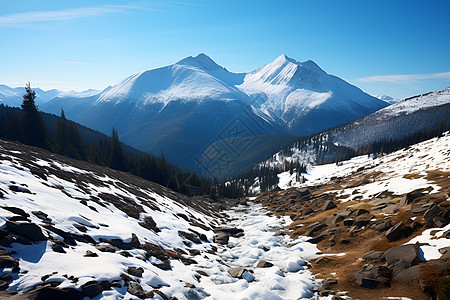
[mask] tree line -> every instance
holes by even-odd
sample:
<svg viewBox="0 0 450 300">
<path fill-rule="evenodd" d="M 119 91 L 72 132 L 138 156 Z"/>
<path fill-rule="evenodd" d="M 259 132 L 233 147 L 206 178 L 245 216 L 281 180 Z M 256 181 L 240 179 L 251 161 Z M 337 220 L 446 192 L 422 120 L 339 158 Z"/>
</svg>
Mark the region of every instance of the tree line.
<svg viewBox="0 0 450 300">
<path fill-rule="evenodd" d="M 26 92 L 23 98 L 21 108 L 13 108 L 0 104 L 0 138 L 15 141 L 19 141 L 25 144 L 42 148 L 61 155 L 76 159 L 87 161 L 95 164 L 130 173 L 168 187 L 178 192 L 189 195 L 203 194 L 210 195 L 213 190 L 211 181 L 179 168 L 166 161 L 163 152 L 159 157 L 136 150 L 122 144 L 119 139 L 118 131 L 112 127 L 111 138 L 91 130 L 88 134 L 80 135 L 80 125 L 67 119 L 63 108 L 59 117 L 40 112 L 35 103 L 36 94 L 28 83 L 25 88 Z"/>
</svg>

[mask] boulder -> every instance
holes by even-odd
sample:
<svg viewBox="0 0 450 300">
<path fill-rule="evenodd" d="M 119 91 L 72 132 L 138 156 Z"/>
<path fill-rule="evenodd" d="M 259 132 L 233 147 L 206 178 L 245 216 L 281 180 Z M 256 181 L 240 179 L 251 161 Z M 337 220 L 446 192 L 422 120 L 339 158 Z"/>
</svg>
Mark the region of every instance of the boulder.
<svg viewBox="0 0 450 300">
<path fill-rule="evenodd" d="M 52 246 L 52 250 L 55 252 L 62 253 L 66 253 L 66 252 L 63 247 L 59 244 L 53 244 Z"/>
<path fill-rule="evenodd" d="M 4 256 L 0 256 L 0 268 L 12 268 L 16 273 L 19 267 L 19 261 L 16 259 L 12 257 L 7 255 L 2 255 Z"/>
<path fill-rule="evenodd" d="M 323 206 L 322 209 L 323 211 L 335 208 L 337 207 L 335 203 L 333 201 L 329 200 L 327 200 Z"/>
<path fill-rule="evenodd" d="M 355 216 L 359 216 L 364 214 L 368 214 L 369 212 L 368 210 L 364 209 L 357 209 L 353 211 L 352 211 L 351 215 Z"/>
<path fill-rule="evenodd" d="M 21 216 L 27 218 L 25 217 L 29 217 L 29 214 L 27 213 L 23 210 L 19 208 L 15 207 L 1 207 L 4 209 L 9 211 L 13 213 Z"/>
<path fill-rule="evenodd" d="M 360 271 L 355 274 L 355 279 L 358 284 L 363 287 L 368 288 L 375 288 L 381 283 L 385 285 L 385 286 L 389 286 L 392 278 L 392 271 L 385 266 L 376 266 L 369 264 L 364 265 Z"/>
<path fill-rule="evenodd" d="M 145 216 L 142 222 L 139 223 L 141 226 L 147 229 L 151 230 L 155 232 L 160 232 L 160 230 L 157 226 L 156 222 L 154 220 L 151 216 Z"/>
<path fill-rule="evenodd" d="M 362 259 L 370 261 L 378 260 L 382 260 L 384 253 L 385 252 L 373 250 L 366 253 L 362 256 Z"/>
<path fill-rule="evenodd" d="M 414 201 L 415 199 L 420 197 L 424 195 L 423 193 L 407 193 L 407 194 L 403 196 L 398 205 L 398 207 L 402 207 L 407 205 Z"/>
<path fill-rule="evenodd" d="M 360 228 L 370 223 L 371 217 L 371 215 L 360 215 L 354 218 L 354 224 L 359 228 Z"/>
<path fill-rule="evenodd" d="M 40 241 L 44 241 L 47 239 L 43 233 L 42 234 L 41 228 L 37 225 L 33 223 L 27 223 L 19 222 L 7 221 L 6 224 L 6 228 L 11 232 L 17 235 L 25 237 L 32 241 L 36 242 Z"/>
<path fill-rule="evenodd" d="M 273 264 L 264 260 L 261 260 L 257 263 L 256 268 L 268 268 L 273 266 Z"/>
<path fill-rule="evenodd" d="M 392 223 L 388 220 L 384 219 L 385 220 L 378 220 L 374 222 L 371 226 L 371 228 L 380 232 L 383 232 L 387 230 L 392 227 Z"/>
<path fill-rule="evenodd" d="M 98 257 L 98 254 L 89 250 L 86 250 L 86 252 L 84 256 L 85 257 Z"/>
<path fill-rule="evenodd" d="M 102 286 L 99 282 L 95 281 L 90 281 L 86 283 L 81 287 L 81 292 L 83 297 L 86 297 L 93 298 L 99 295 L 102 291 Z"/>
<path fill-rule="evenodd" d="M 128 273 L 131 275 L 138 277 L 142 277 L 142 275 L 144 271 L 145 270 L 141 267 L 137 267 L 131 266 L 133 267 L 128 267 L 127 272 Z"/>
<path fill-rule="evenodd" d="M 127 292 L 141 299 L 152 298 L 153 298 L 154 294 L 154 293 L 150 291 L 151 292 L 144 291 L 140 284 L 139 284 L 135 282 L 130 282 L 128 286 Z"/>
<path fill-rule="evenodd" d="M 102 245 L 98 245 L 97 244 L 96 249 L 102 252 L 108 252 L 112 253 L 116 252 L 115 248 L 112 245 L 108 244 L 104 244 Z"/>
<path fill-rule="evenodd" d="M 54 299 L 75 300 L 79 300 L 83 299 L 82 292 L 78 290 L 71 288 L 60 289 L 47 285 L 43 286 L 39 286 L 29 291 L 24 294 L 21 294 L 19 298 L 11 297 L 13 299 L 31 299 L 35 300 L 42 299 Z"/>
<path fill-rule="evenodd" d="M 237 278 L 242 279 L 242 276 L 247 270 L 241 267 L 233 267 L 229 269 L 228 272 L 233 278 Z"/>
<path fill-rule="evenodd" d="M 403 222 L 399 222 L 388 230 L 386 233 L 386 238 L 390 241 L 394 241 L 399 239 L 404 236 L 406 228 Z"/>
<path fill-rule="evenodd" d="M 433 205 L 427 210 L 426 210 L 423 216 L 424 220 L 428 222 L 430 220 L 431 220 L 439 214 L 442 210 L 438 205 Z"/>
<path fill-rule="evenodd" d="M 181 237 L 191 241 L 197 244 L 200 244 L 202 242 L 200 238 L 197 234 L 189 232 L 183 231 L 178 231 L 178 235 Z"/>
<path fill-rule="evenodd" d="M 103 242 L 111 244 L 113 246 L 118 248 L 122 250 L 130 250 L 133 248 L 141 248 L 141 245 L 137 236 L 133 233 L 132 232 L 132 237 L 130 242 L 125 242 L 121 239 L 108 239 L 100 238 L 100 242 Z"/>
<path fill-rule="evenodd" d="M 31 194 L 31 191 L 28 189 L 21 186 L 14 185 L 10 185 L 9 187 L 11 191 L 16 192 L 27 193 Z"/>
<path fill-rule="evenodd" d="M 346 226 L 352 226 L 354 223 L 354 219 L 352 218 L 346 218 L 348 219 L 344 219 L 343 224 Z"/>
<path fill-rule="evenodd" d="M 408 267 L 414 266 L 420 262 L 420 248 L 418 244 L 406 244 L 408 245 L 403 245 L 391 248 L 385 252 L 383 257 L 387 261 L 388 265 L 393 265 L 401 260 L 404 260 Z"/>
<path fill-rule="evenodd" d="M 214 238 L 214 242 L 220 244 L 224 245 L 228 244 L 229 239 L 229 235 L 227 233 L 223 232 L 218 232 L 216 236 Z"/>
<path fill-rule="evenodd" d="M 308 233 L 307 235 L 311 237 L 315 235 L 316 235 L 316 233 L 326 227 L 327 227 L 327 225 L 323 223 L 319 224 L 317 224 L 313 227 L 312 228 Z"/>
</svg>

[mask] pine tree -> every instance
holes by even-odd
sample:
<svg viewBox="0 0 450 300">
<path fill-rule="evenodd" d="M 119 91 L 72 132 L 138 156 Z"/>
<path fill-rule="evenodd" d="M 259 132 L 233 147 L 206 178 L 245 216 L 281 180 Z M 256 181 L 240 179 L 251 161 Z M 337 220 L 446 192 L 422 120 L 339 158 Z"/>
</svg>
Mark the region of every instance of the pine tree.
<svg viewBox="0 0 450 300">
<path fill-rule="evenodd" d="M 121 170 L 125 170 L 125 156 L 120 142 L 119 139 L 117 130 L 113 128 L 112 131 L 112 136 L 111 149 L 109 162 L 109 166 L 114 169 Z"/>
<path fill-rule="evenodd" d="M 46 139 L 46 133 L 43 121 L 41 116 L 39 113 L 35 103 L 36 94 L 34 90 L 31 89 L 30 83 L 27 83 L 25 89 L 26 93 L 23 97 L 23 101 L 21 106 L 24 112 L 23 122 L 22 123 L 23 137 L 23 141 L 27 144 L 39 147 L 46 148 L 47 144 Z"/>
</svg>

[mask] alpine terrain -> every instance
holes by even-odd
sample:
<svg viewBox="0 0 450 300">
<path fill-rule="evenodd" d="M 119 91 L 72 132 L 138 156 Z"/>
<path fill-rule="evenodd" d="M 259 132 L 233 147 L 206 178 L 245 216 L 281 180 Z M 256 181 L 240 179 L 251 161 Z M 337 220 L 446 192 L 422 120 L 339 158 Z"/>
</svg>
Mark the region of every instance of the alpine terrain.
<svg viewBox="0 0 450 300">
<path fill-rule="evenodd" d="M 292 140 L 288 135 L 310 135 L 346 123 L 375 111 L 389 104 L 365 93 L 356 87 L 335 76 L 326 73 L 312 61 L 298 62 L 286 56 L 282 55 L 270 63 L 250 73 L 233 73 L 220 66 L 204 53 L 194 57 L 188 57 L 172 65 L 135 74 L 96 95 L 85 97 L 59 96 L 41 106 L 44 111 L 56 114 L 63 108 L 69 118 L 84 125 L 108 134 L 112 127 L 116 128 L 124 142 L 146 152 L 159 154 L 161 150 L 170 161 L 180 166 L 208 174 L 205 169 L 212 166 L 207 161 L 211 152 L 208 146 L 220 140 L 231 139 L 233 143 L 227 142 L 226 151 L 222 147 L 218 152 L 233 151 L 233 161 L 238 160 L 242 152 L 248 148 L 252 140 L 247 139 L 241 143 L 234 143 L 235 138 L 272 134 L 280 135 L 278 144 L 284 145 Z"/>
</svg>

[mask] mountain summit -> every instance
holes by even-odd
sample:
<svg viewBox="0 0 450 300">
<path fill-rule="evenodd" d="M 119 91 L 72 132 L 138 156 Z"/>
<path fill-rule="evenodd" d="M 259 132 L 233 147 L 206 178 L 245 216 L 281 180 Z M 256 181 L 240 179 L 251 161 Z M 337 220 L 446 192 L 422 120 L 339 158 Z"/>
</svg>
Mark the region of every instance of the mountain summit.
<svg viewBox="0 0 450 300">
<path fill-rule="evenodd" d="M 97 95 L 85 98 L 59 97 L 41 106 L 44 111 L 58 114 L 62 106 L 68 117 L 87 126 L 108 134 L 113 126 L 118 130 L 123 141 L 144 151 L 158 154 L 162 149 L 168 159 L 186 168 L 195 168 L 193 158 L 197 155 L 209 144 L 228 138 L 231 133 L 230 126 L 237 122 L 243 127 L 238 130 L 241 137 L 269 134 L 310 135 L 351 121 L 375 111 L 389 104 L 365 93 L 358 88 L 333 75 L 328 74 L 312 61 L 299 62 L 283 54 L 270 63 L 248 73 L 234 73 L 221 66 L 205 54 L 201 53 L 195 57 L 189 56 L 171 65 L 134 74 Z M 235 154 L 241 153 L 232 149 Z"/>
</svg>

